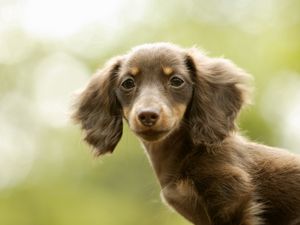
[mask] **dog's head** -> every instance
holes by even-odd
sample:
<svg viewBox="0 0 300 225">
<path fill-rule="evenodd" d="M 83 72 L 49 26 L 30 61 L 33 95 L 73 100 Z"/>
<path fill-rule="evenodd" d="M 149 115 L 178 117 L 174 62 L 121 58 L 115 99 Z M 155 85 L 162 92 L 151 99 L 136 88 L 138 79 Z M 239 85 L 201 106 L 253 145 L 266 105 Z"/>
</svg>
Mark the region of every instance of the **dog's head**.
<svg viewBox="0 0 300 225">
<path fill-rule="evenodd" d="M 175 45 L 164 43 L 148 44 L 134 48 L 129 54 L 112 59 L 102 70 L 95 74 L 85 89 L 80 95 L 77 100 L 73 117 L 82 127 L 86 134 L 85 140 L 95 148 L 98 154 L 102 154 L 113 151 L 122 134 L 122 118 L 125 118 L 133 132 L 144 141 L 153 142 L 162 140 L 175 130 L 183 126 L 188 128 L 187 130 L 194 144 L 214 144 L 219 143 L 235 129 L 234 121 L 243 104 L 247 100 L 248 88 L 247 83 L 250 78 L 247 74 L 227 60 L 218 58 L 209 58 L 196 49 L 182 49 Z"/>
</svg>

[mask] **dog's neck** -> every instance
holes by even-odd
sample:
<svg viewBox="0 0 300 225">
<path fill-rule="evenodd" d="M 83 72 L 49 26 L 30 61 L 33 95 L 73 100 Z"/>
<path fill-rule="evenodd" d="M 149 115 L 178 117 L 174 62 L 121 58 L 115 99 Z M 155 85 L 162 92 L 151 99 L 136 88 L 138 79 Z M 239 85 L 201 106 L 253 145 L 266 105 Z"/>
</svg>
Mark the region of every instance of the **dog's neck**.
<svg viewBox="0 0 300 225">
<path fill-rule="evenodd" d="M 161 141 L 157 142 L 148 142 L 142 141 L 149 159 L 153 168 L 162 187 L 166 185 L 171 181 L 179 178 L 179 170 L 181 166 L 181 163 L 185 157 L 188 153 L 187 150 L 192 151 L 192 146 L 188 147 L 186 145 L 191 145 L 190 138 L 186 134 L 188 133 L 181 130 L 177 130 Z"/>
</svg>

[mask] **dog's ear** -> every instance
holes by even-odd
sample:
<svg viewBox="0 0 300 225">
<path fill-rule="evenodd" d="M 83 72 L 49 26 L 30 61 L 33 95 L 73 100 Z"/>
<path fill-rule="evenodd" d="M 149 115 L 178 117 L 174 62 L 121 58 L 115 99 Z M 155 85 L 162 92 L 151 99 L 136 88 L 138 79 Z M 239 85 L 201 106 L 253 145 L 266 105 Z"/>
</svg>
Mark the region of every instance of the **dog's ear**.
<svg viewBox="0 0 300 225">
<path fill-rule="evenodd" d="M 122 57 L 116 57 L 111 60 L 105 65 L 103 69 L 98 72 L 93 76 L 84 90 L 76 98 L 73 107 L 74 111 L 72 117 L 75 122 L 80 124 L 85 133 L 85 140 L 94 148 L 96 156 L 110 152 L 112 152 L 122 136 L 122 119 L 121 108 L 117 100 L 115 92 L 116 79 L 118 75 L 122 61 Z"/>
<path fill-rule="evenodd" d="M 196 49 L 190 49 L 186 55 L 186 65 L 191 75 L 193 82 L 193 96 L 187 112 L 187 117 L 191 130 L 191 138 L 195 144 L 208 144 L 212 145 L 219 144 L 236 129 L 235 120 L 242 106 L 249 101 L 250 88 L 249 87 L 249 81 L 251 81 L 251 76 L 246 73 L 228 60 L 221 58 L 209 58 Z"/>
</svg>

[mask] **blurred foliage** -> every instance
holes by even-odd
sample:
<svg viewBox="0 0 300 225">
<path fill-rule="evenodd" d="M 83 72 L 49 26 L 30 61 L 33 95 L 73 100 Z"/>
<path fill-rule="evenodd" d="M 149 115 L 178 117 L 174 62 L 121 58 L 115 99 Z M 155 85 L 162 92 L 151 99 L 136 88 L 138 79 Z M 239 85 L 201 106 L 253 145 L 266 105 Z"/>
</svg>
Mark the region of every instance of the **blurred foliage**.
<svg viewBox="0 0 300 225">
<path fill-rule="evenodd" d="M 151 1 L 143 0 L 147 10 L 137 19 L 129 21 L 128 16 L 137 12 L 134 5 L 137 1 L 126 1 L 125 9 L 127 17 L 119 20 L 119 30 L 105 33 L 101 25 L 94 23 L 86 26 L 76 33 L 67 37 L 54 39 L 37 37 L 27 32 L 19 21 L 8 24 L 0 16 L 0 24 L 6 24 L 5 28 L 0 28 L 0 121 L 1 125 L 0 132 L 0 225 L 77 225 L 88 224 L 92 225 L 177 224 L 177 225 L 189 223 L 163 205 L 159 197 L 159 187 L 146 157 L 138 142 L 125 125 L 123 137 L 112 156 L 95 159 L 89 153 L 88 147 L 82 142 L 79 129 L 71 124 L 58 122 L 57 118 L 61 115 L 59 100 L 69 99 L 70 92 L 84 85 L 81 77 L 88 79 L 87 74 L 91 74 L 111 56 L 124 53 L 136 45 L 148 42 L 166 41 L 176 43 L 185 47 L 197 46 L 209 52 L 210 56 L 223 56 L 232 60 L 255 77 L 255 88 L 254 105 L 245 109 L 240 116 L 239 124 L 245 135 L 254 140 L 271 145 L 285 146 L 279 137 L 281 133 L 279 120 L 270 120 L 262 111 L 262 99 L 270 81 L 276 76 L 291 70 L 299 79 L 300 67 L 300 2 L 272 0 L 266 1 L 225 1 L 198 1 L 194 0 L 182 1 Z M 0 1 L 0 14 L 11 4 L 19 4 L 18 1 Z M 280 103 L 275 99 L 266 99 L 272 106 Z M 105 7 L 105 3 L 101 3 L 100 7 Z"/>
</svg>

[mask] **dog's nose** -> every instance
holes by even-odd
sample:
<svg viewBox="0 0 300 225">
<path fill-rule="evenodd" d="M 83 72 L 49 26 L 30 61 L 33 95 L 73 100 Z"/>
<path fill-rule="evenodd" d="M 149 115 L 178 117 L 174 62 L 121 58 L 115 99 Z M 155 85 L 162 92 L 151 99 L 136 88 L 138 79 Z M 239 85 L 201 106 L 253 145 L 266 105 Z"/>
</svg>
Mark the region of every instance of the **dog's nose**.
<svg viewBox="0 0 300 225">
<path fill-rule="evenodd" d="M 154 110 L 144 110 L 140 112 L 139 111 L 138 118 L 143 125 L 149 127 L 154 126 L 157 121 L 159 118 L 159 113 Z"/>
</svg>

